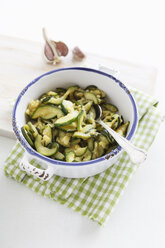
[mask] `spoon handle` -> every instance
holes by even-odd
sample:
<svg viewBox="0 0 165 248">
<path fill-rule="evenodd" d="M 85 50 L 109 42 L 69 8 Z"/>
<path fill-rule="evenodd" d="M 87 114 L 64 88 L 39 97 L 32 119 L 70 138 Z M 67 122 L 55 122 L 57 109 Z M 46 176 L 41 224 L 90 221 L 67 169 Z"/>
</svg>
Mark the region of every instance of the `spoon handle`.
<svg viewBox="0 0 165 248">
<path fill-rule="evenodd" d="M 102 120 L 98 120 L 99 124 L 103 126 L 113 137 L 120 146 L 127 152 L 129 156 L 131 161 L 135 164 L 139 164 L 145 161 L 145 160 L 147 156 L 147 152 L 141 149 L 136 147 L 132 144 L 125 138 L 117 133 L 103 122 Z"/>
</svg>

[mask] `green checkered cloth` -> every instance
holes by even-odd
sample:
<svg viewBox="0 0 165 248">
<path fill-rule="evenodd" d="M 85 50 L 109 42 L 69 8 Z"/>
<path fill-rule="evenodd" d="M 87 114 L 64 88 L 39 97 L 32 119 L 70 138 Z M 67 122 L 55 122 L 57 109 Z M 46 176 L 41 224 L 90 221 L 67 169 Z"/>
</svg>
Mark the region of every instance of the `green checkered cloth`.
<svg viewBox="0 0 165 248">
<path fill-rule="evenodd" d="M 6 175 L 25 185 L 41 195 L 64 204 L 68 207 L 86 216 L 92 220 L 97 222 L 101 225 L 105 224 L 108 220 L 111 213 L 132 176 L 138 167 L 139 166 L 131 163 L 127 154 L 123 152 L 118 161 L 112 166 L 105 171 L 95 176 L 82 179 L 70 179 L 57 176 L 53 176 L 49 181 L 44 182 L 32 176 L 27 175 L 26 172 L 20 170 L 19 165 L 21 159 L 25 151 L 18 142 L 16 144 L 7 158 L 5 162 L 4 169 Z M 133 144 L 143 149 L 148 150 L 152 143 L 157 133 L 161 123 L 164 117 L 155 106 L 156 106 L 157 100 L 139 91 L 132 89 L 131 91 L 137 103 L 140 120 L 136 134 L 132 141 Z M 30 162 L 35 166 L 40 167 L 34 159 Z"/>
</svg>

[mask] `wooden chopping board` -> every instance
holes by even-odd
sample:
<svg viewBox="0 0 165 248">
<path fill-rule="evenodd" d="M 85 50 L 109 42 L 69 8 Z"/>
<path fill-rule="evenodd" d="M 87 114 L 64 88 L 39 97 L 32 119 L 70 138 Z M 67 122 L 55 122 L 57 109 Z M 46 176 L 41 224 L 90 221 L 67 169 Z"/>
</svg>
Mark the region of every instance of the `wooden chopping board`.
<svg viewBox="0 0 165 248">
<path fill-rule="evenodd" d="M 81 62 L 76 62 L 72 61 L 71 54 L 64 58 L 61 64 L 57 65 L 49 65 L 44 62 L 42 58 L 43 43 L 36 42 L 10 37 L 0 35 L 0 111 L 1 115 L 0 122 L 0 135 L 15 138 L 12 129 L 11 121 L 12 105 L 11 100 L 15 99 L 23 88 L 36 77 L 44 73 L 54 69 L 62 67 L 81 66 L 86 66 L 96 68 L 98 68 L 98 65 L 102 65 L 109 68 L 113 68 L 119 72 L 118 78 L 124 83 L 131 86 L 135 87 L 149 94 L 153 95 L 155 86 L 157 70 L 155 68 L 134 64 L 128 62 L 115 59 L 107 57 L 104 57 L 88 53 L 86 55 L 86 59 Z"/>
</svg>

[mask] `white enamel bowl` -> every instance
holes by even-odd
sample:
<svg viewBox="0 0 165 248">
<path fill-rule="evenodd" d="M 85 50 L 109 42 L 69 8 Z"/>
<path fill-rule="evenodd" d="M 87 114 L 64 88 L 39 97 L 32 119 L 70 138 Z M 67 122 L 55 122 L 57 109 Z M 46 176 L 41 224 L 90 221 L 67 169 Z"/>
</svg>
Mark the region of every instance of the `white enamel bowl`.
<svg viewBox="0 0 165 248">
<path fill-rule="evenodd" d="M 88 68 L 74 67 L 70 68 L 64 68 L 51 71 L 35 79 L 25 87 L 18 97 L 13 110 L 13 129 L 17 138 L 22 146 L 25 150 L 25 154 L 20 165 L 21 169 L 26 171 L 28 173 L 38 177 L 43 180 L 47 180 L 55 174 L 64 177 L 75 178 L 88 177 L 100 173 L 115 163 L 122 152 L 122 148 L 120 146 L 107 155 L 101 157 L 97 159 L 85 162 L 69 163 L 51 159 L 40 154 L 30 146 L 22 135 L 21 128 L 25 123 L 25 111 L 29 103 L 32 99 L 36 99 L 44 93 L 54 89 L 57 87 L 62 87 L 66 88 L 72 85 L 78 85 L 83 88 L 87 87 L 89 85 L 95 85 L 106 93 L 110 102 L 118 107 L 120 113 L 124 118 L 125 121 L 130 121 L 130 123 L 127 135 L 127 139 L 130 140 L 135 133 L 138 121 L 136 104 L 130 92 L 123 83 L 122 83 L 114 77 L 104 72 Z M 35 158 L 45 169 L 44 170 L 36 168 L 29 163 L 30 160 Z"/>
</svg>

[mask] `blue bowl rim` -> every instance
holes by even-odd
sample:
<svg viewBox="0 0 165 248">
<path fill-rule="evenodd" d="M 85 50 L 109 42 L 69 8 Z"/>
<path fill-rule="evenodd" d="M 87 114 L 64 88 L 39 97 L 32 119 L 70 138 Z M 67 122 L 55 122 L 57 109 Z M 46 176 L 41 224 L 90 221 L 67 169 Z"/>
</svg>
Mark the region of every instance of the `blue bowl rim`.
<svg viewBox="0 0 165 248">
<path fill-rule="evenodd" d="M 17 107 L 21 99 L 25 93 L 30 87 L 31 86 L 37 82 L 42 78 L 50 74 L 62 71 L 69 70 L 78 70 L 87 71 L 103 75 L 114 80 L 126 93 L 129 97 L 131 101 L 133 107 L 134 115 L 134 121 L 131 129 L 129 133 L 125 139 L 130 140 L 134 134 L 136 130 L 138 122 L 138 114 L 136 104 L 134 99 L 128 88 L 119 80 L 113 76 L 109 74 L 102 71 L 90 68 L 82 67 L 66 67 L 68 68 L 63 68 L 52 70 L 39 76 L 29 83 L 21 92 L 18 96 L 15 103 L 13 110 L 12 117 L 12 122 L 13 130 L 17 138 L 26 151 L 32 155 L 52 164 L 67 166 L 81 166 L 93 164 L 104 161 L 113 157 L 123 150 L 120 146 L 119 146 L 108 154 L 96 159 L 84 162 L 76 162 L 70 163 L 52 159 L 48 157 L 44 156 L 40 154 L 30 146 L 28 142 L 25 139 L 18 127 L 16 121 L 16 113 Z"/>
</svg>

